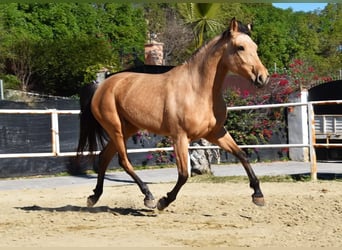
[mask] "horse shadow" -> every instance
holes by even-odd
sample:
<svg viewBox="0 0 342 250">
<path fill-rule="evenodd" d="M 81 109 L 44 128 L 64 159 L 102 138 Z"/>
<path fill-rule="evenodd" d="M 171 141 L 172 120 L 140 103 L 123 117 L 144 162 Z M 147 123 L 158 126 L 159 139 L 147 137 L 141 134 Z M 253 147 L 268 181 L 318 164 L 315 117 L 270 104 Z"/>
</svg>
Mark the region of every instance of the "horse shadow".
<svg viewBox="0 0 342 250">
<path fill-rule="evenodd" d="M 43 207 L 35 205 L 31 206 L 19 207 L 14 208 L 26 211 L 34 211 L 57 212 L 73 212 L 96 213 L 110 213 L 117 216 L 121 215 L 128 216 L 135 216 L 152 217 L 156 217 L 157 215 L 153 209 L 143 209 L 125 208 L 119 207 L 115 208 L 111 208 L 107 206 L 89 207 L 85 207 L 70 205 L 68 205 L 60 207 Z"/>
<path fill-rule="evenodd" d="M 114 175 L 116 174 L 106 174 L 104 178 L 105 178 L 105 180 L 118 183 L 129 184 L 136 184 L 136 182 L 132 179 L 128 179 L 130 178 L 127 174 L 127 177 L 118 177 Z M 79 175 L 75 175 L 72 177 L 76 177 L 86 179 L 97 179 L 97 177 L 96 175 L 88 174 L 81 174 Z M 153 184 L 154 182 L 149 181 L 145 181 L 146 184 Z"/>
</svg>

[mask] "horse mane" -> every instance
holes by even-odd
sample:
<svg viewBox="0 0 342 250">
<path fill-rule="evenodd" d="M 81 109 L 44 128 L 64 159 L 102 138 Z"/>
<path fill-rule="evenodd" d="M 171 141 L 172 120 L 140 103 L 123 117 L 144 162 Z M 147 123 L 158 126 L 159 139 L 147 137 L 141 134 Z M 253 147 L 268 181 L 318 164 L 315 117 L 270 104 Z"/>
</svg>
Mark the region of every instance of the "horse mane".
<svg viewBox="0 0 342 250">
<path fill-rule="evenodd" d="M 207 50 L 209 47 L 216 47 L 217 44 L 221 44 L 222 41 L 227 41 L 227 39 L 229 39 L 231 35 L 230 29 L 228 27 L 228 29 L 224 31 L 221 35 L 217 36 L 203 45 L 203 46 L 197 49 L 188 60 L 186 60 L 184 64 L 186 64 L 194 60 L 194 58 L 196 58 L 199 56 L 197 55 L 203 54 L 202 52 Z M 246 34 L 246 35 L 251 36 L 251 32 L 247 25 L 244 25 L 242 22 L 238 21 L 237 20 L 238 26 L 238 32 Z"/>
</svg>

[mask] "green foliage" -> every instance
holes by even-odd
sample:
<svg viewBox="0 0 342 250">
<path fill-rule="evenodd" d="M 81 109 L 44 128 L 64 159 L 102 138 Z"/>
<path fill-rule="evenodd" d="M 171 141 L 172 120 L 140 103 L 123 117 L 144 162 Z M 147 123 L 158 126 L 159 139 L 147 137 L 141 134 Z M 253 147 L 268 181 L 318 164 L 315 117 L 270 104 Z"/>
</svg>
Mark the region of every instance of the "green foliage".
<svg viewBox="0 0 342 250">
<path fill-rule="evenodd" d="M 103 5 L 102 18 L 103 25 L 102 25 L 101 29 L 106 36 L 110 41 L 112 46 L 115 51 L 119 51 L 121 49 L 126 50 L 130 50 L 134 48 L 140 51 L 143 51 L 143 47 L 146 40 L 146 23 L 143 17 L 143 13 L 141 9 L 133 8 L 131 4 L 118 4 L 110 3 Z"/>
<path fill-rule="evenodd" d="M 289 69 L 292 61 L 296 58 L 300 58 L 314 68 L 318 75 L 336 76 L 342 64 L 341 46 L 342 42 L 342 3 L 329 3 L 324 10 L 307 13 L 277 9 L 270 3 L 145 3 L 58 3 L 12 3 L 0 4 L 0 73 L 4 75 L 14 75 L 20 80 L 22 89 L 41 91 L 50 94 L 73 95 L 83 81 L 90 81 L 95 75 L 95 70 L 103 66 L 117 70 L 132 64 L 131 56 L 127 56 L 128 65 L 123 63 L 122 55 L 134 54 L 142 61 L 144 44 L 147 40 L 147 29 L 157 34 L 165 44 L 167 61 L 177 64 L 186 60 L 193 50 L 227 27 L 229 21 L 234 16 L 245 23 L 252 22 L 253 30 L 252 35 L 259 47 L 259 54 L 264 64 L 271 70 L 276 65 L 278 70 Z M 197 44 L 191 43 L 193 36 L 189 34 L 185 24 L 189 24 L 195 36 Z M 96 46 L 97 42 L 106 47 Z"/>
<path fill-rule="evenodd" d="M 269 4 L 255 4 L 251 10 L 254 26 L 253 38 L 259 46 L 259 54 L 262 60 L 268 68 L 273 68 L 275 63 L 279 69 L 289 68 L 289 64 L 296 58 L 300 58 L 310 63 L 320 75 L 329 74 L 336 74 L 339 69 L 342 62 L 342 53 L 336 49 L 342 42 L 341 36 L 342 32 L 341 17 L 341 3 L 330 3 L 323 11 L 306 13 L 302 12 L 293 12 L 291 9 L 287 10 L 276 9 Z"/>
<path fill-rule="evenodd" d="M 2 79 L 4 84 L 4 89 L 9 89 L 20 90 L 21 88 L 20 82 L 17 78 L 16 76 L 8 74 L 6 75 L 0 74 L 0 79 Z"/>
<path fill-rule="evenodd" d="M 179 3 L 178 6 L 179 11 L 185 21 L 185 23 L 191 26 L 195 36 L 196 42 L 196 46 L 195 44 L 196 49 L 203 45 L 203 42 L 217 34 L 218 30 L 219 30 L 224 26 L 218 21 L 218 17 L 221 10 L 221 4 L 217 3 Z"/>
<path fill-rule="evenodd" d="M 257 123 L 261 119 L 260 115 L 257 111 L 253 110 L 247 111 L 230 111 L 225 125 L 226 128 L 238 144 L 258 144 L 259 140 L 264 141 L 263 131 Z M 250 104 L 249 98 L 239 91 L 230 91 L 225 94 L 225 101 L 228 105 L 241 106 L 245 106 Z"/>
<path fill-rule="evenodd" d="M 86 85 L 93 81 L 97 78 L 97 74 L 100 72 L 106 71 L 113 72 L 119 71 L 120 67 L 116 65 L 115 60 L 114 58 L 113 60 L 111 60 L 107 63 L 105 64 L 99 63 L 95 65 L 90 65 L 92 66 L 87 67 L 84 73 L 84 79 L 82 83 L 82 85 Z"/>
<path fill-rule="evenodd" d="M 30 79 L 34 71 L 34 67 L 35 43 L 34 37 L 29 34 L 14 34 L 11 36 L 13 43 L 7 41 L 5 42 L 6 50 L 4 62 L 7 67 L 8 73 L 13 73 L 19 80 L 21 84 L 21 90 L 28 90 L 30 82 Z"/>
<path fill-rule="evenodd" d="M 238 144 L 243 145 L 267 144 L 273 136 L 277 136 L 281 137 L 285 135 L 286 121 L 284 108 L 270 109 L 255 109 L 245 110 L 229 111 L 225 125 L 226 130 L 227 130 Z M 227 106 L 243 106 L 265 104 L 272 102 L 276 99 L 277 92 L 263 95 L 250 95 L 248 91 L 229 90 L 225 93 L 224 98 Z M 273 84 L 278 90 L 283 87 L 279 86 L 279 81 L 274 79 Z M 258 153 L 256 149 L 249 149 L 245 151 L 250 154 L 254 151 L 258 157 Z M 285 95 L 280 97 L 285 98 Z M 282 102 L 282 99 L 277 101 Z M 281 150 L 279 154 L 282 155 Z"/>
<path fill-rule="evenodd" d="M 34 89 L 42 92 L 70 96 L 76 93 L 85 80 L 90 80 L 89 73 L 89 67 L 97 65 L 101 63 L 110 63 L 112 59 L 112 51 L 107 41 L 101 38 L 85 37 L 78 37 L 80 38 L 65 39 L 61 40 L 41 41 L 37 46 L 36 62 L 40 64 L 35 73 L 34 79 L 41 84 L 36 84 Z M 84 79 L 86 75 L 88 78 Z M 92 76 L 97 76 L 93 74 Z"/>
<path fill-rule="evenodd" d="M 319 33 L 319 45 L 318 56 L 315 61 L 315 66 L 318 70 L 322 71 L 327 74 L 329 73 L 336 72 L 341 68 L 342 62 L 342 3 L 328 3 L 327 7 L 323 10 L 319 17 L 321 17 L 316 21 L 318 22 L 317 29 Z"/>
<path fill-rule="evenodd" d="M 0 72 L 16 75 L 21 82 L 23 90 L 33 90 L 50 94 L 69 96 L 74 95 L 85 80 L 89 81 L 96 74 L 90 70 L 97 68 L 101 65 L 107 68 L 119 69 L 120 62 L 119 51 L 133 48 L 142 52 L 146 34 L 146 25 L 141 8 L 136 8 L 131 4 L 95 4 L 61 3 L 23 4 L 12 3 L 8 4 L 1 4 L 0 13 L 0 53 Z"/>
</svg>

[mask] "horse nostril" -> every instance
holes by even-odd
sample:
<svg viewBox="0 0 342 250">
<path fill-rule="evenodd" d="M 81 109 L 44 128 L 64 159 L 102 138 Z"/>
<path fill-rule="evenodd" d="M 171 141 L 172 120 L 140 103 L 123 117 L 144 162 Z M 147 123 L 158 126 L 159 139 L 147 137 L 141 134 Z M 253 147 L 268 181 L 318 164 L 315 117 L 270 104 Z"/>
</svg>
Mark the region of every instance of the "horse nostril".
<svg viewBox="0 0 342 250">
<path fill-rule="evenodd" d="M 258 81 L 260 84 L 264 82 L 263 81 L 262 75 L 258 75 Z"/>
<path fill-rule="evenodd" d="M 257 81 L 259 85 L 263 85 L 265 82 L 265 81 L 262 74 L 258 74 L 257 79 Z"/>
<path fill-rule="evenodd" d="M 268 83 L 269 79 L 269 75 L 266 75 L 264 78 L 264 75 L 260 74 L 258 74 L 256 80 L 256 84 L 258 84 L 260 86 L 266 85 Z"/>
</svg>

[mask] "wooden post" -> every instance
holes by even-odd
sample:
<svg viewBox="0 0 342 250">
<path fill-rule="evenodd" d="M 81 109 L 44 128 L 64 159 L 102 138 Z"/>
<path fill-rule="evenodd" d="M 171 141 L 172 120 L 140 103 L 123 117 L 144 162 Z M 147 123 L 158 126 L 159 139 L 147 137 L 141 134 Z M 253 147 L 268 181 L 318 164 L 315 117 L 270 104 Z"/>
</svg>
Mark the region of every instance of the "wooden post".
<svg viewBox="0 0 342 250">
<path fill-rule="evenodd" d="M 316 139 L 315 128 L 315 120 L 314 113 L 313 104 L 309 102 L 308 105 L 308 113 L 309 133 L 309 137 L 310 153 L 311 173 L 311 179 L 312 181 L 316 181 L 317 179 L 317 162 L 315 150 Z"/>
</svg>

